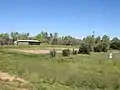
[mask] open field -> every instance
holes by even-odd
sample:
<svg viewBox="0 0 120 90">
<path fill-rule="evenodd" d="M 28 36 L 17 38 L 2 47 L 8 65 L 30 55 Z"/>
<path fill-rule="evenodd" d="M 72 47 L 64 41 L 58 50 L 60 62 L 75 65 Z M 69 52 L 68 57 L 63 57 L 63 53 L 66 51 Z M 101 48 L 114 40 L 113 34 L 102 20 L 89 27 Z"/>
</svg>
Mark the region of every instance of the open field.
<svg viewBox="0 0 120 90">
<path fill-rule="evenodd" d="M 78 55 L 67 57 L 63 57 L 59 52 L 56 57 L 57 58 L 51 58 L 49 54 L 38 54 L 21 52 L 17 51 L 13 51 L 13 49 L 22 50 L 48 50 L 52 48 L 57 48 L 55 49 L 60 50 L 64 48 L 70 48 L 72 49 L 73 47 L 61 46 L 11 46 L 5 47 L 0 47 L 0 72 L 2 73 L 7 73 L 9 77 L 16 77 L 27 82 L 27 83 L 22 82 L 19 80 L 15 80 L 9 81 L 11 80 L 5 80 L 1 79 L 2 76 L 0 75 L 0 90 L 120 90 L 120 55 L 113 56 L 113 60 L 108 59 L 108 53 L 93 53 L 89 55 Z M 78 48 L 76 47 L 74 47 L 74 48 Z"/>
<path fill-rule="evenodd" d="M 2 48 L 11 49 L 50 49 L 54 48 L 57 49 L 61 49 L 70 48 L 70 49 L 74 48 L 78 48 L 80 46 L 71 46 L 67 45 L 69 46 L 63 45 L 18 45 L 14 46 L 16 45 L 10 46 L 12 45 L 8 46 L 9 45 L 0 47 L 2 50 Z"/>
</svg>

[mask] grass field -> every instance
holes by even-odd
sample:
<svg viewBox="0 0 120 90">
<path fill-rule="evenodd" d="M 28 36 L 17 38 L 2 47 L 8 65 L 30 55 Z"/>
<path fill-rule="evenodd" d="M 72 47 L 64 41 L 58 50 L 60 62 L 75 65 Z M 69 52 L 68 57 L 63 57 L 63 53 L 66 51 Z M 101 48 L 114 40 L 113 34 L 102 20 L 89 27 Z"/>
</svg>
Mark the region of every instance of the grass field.
<svg viewBox="0 0 120 90">
<path fill-rule="evenodd" d="M 108 53 L 92 53 L 89 55 L 77 55 L 68 57 L 64 57 L 60 54 L 57 54 L 56 58 L 51 58 L 49 54 L 34 54 L 19 52 L 15 51 L 11 51 L 11 49 L 47 49 L 52 47 L 50 46 L 38 46 L 40 47 L 32 46 L 12 46 L 6 47 L 8 46 L 4 47 L 0 47 L 0 72 L 4 72 L 8 73 L 12 76 L 13 75 L 17 76 L 27 81 L 29 83 L 25 84 L 26 83 L 12 82 L 4 81 L 0 80 L 0 90 L 120 90 L 120 55 L 114 55 L 112 60 L 111 61 L 108 57 Z M 63 46 L 65 47 L 59 46 L 60 47 L 56 46 L 53 47 L 60 48 L 71 48 L 73 47 L 69 47 Z"/>
</svg>

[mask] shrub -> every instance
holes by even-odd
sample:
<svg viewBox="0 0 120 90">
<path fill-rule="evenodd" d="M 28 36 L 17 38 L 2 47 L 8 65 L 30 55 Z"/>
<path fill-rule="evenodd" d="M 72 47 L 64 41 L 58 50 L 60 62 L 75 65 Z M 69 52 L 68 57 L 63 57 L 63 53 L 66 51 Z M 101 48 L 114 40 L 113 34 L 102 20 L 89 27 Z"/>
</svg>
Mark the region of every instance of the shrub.
<svg viewBox="0 0 120 90">
<path fill-rule="evenodd" d="M 102 50 L 103 52 L 107 52 L 108 50 L 108 44 L 106 43 L 102 43 L 102 48 L 103 46 Z"/>
<path fill-rule="evenodd" d="M 77 50 L 75 50 L 73 49 L 72 53 L 73 55 L 77 55 L 78 54 Z"/>
<path fill-rule="evenodd" d="M 90 54 L 90 44 L 86 43 L 81 43 L 81 45 L 80 45 L 78 53 L 81 54 Z"/>
<path fill-rule="evenodd" d="M 110 48 L 115 49 L 120 49 L 120 41 L 113 41 L 115 42 L 111 42 L 110 47 Z"/>
<path fill-rule="evenodd" d="M 104 42 L 100 43 L 96 46 L 94 47 L 94 51 L 97 52 L 107 52 L 108 50 L 108 44 Z"/>
<path fill-rule="evenodd" d="M 52 57 L 56 57 L 56 50 L 54 49 L 50 51 L 51 58 Z"/>
<path fill-rule="evenodd" d="M 94 52 L 102 52 L 102 47 L 103 49 L 102 44 L 99 44 L 94 47 Z"/>
<path fill-rule="evenodd" d="M 65 49 L 62 51 L 62 55 L 65 56 L 70 56 L 70 50 L 69 49 Z"/>
</svg>

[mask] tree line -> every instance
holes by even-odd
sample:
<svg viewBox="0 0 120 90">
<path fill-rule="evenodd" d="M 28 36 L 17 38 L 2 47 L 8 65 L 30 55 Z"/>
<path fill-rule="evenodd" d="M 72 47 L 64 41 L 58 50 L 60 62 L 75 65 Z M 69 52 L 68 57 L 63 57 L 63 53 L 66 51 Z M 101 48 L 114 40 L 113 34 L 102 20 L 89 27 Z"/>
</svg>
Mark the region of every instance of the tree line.
<svg viewBox="0 0 120 90">
<path fill-rule="evenodd" d="M 119 49 L 120 51 L 120 39 L 118 37 L 114 37 L 111 41 L 110 38 L 110 37 L 106 35 L 105 35 L 101 37 L 100 36 L 96 37 L 94 35 L 90 35 L 86 37 L 85 37 L 82 39 L 78 39 L 69 35 L 67 36 L 61 36 L 61 37 L 57 34 L 59 33 L 50 33 L 42 31 L 40 33 L 32 37 L 31 37 L 29 33 L 25 33 L 13 32 L 9 33 L 11 34 L 7 33 L 0 33 L 0 45 L 12 45 L 15 43 L 13 42 L 19 39 L 24 40 L 38 40 L 46 44 L 53 45 L 69 45 L 73 46 L 76 45 L 85 46 L 89 47 L 89 50 L 92 51 L 98 51 L 96 52 L 103 51 L 107 51 L 109 49 Z"/>
</svg>

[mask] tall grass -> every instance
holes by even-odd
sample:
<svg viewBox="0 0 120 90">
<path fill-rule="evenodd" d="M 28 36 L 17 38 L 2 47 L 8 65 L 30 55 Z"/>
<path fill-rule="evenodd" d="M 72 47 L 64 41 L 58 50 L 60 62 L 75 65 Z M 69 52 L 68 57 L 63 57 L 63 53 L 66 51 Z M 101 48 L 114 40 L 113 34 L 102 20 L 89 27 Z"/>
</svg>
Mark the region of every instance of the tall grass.
<svg viewBox="0 0 120 90">
<path fill-rule="evenodd" d="M 61 53 L 57 55 L 56 58 L 50 58 L 50 55 L 26 54 L 27 53 L 15 52 L 11 51 L 5 48 L 4 48 L 0 50 L 0 69 L 1 71 L 9 73 L 9 74 L 18 76 L 28 81 L 29 83 L 28 85 L 22 86 L 20 85 L 21 89 L 23 87 L 25 87 L 31 90 L 119 90 L 120 88 L 120 62 L 117 55 L 117 58 L 113 58 L 113 60 L 109 60 L 108 55 L 108 53 L 93 53 L 90 55 L 81 55 L 83 54 L 67 57 L 62 57 Z M 9 83 L 12 85 L 6 84 L 6 85 L 1 82 L 0 83 L 2 90 L 15 90 L 10 88 L 17 88 L 18 85 L 16 85 Z"/>
</svg>

